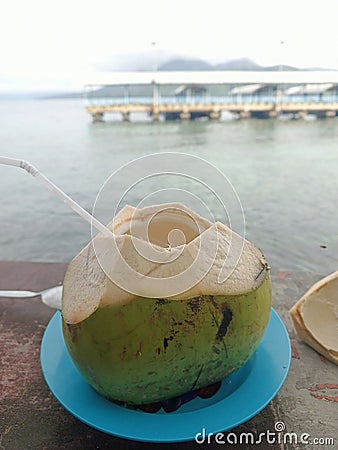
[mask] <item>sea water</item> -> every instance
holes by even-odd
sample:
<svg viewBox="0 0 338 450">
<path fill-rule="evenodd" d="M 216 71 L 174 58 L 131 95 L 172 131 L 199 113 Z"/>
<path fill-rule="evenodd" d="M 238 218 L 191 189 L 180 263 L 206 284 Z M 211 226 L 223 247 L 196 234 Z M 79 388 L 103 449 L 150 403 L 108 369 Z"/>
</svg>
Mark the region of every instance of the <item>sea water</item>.
<svg viewBox="0 0 338 450">
<path fill-rule="evenodd" d="M 146 116 L 132 117 L 132 123 L 122 123 L 117 116 L 107 116 L 104 123 L 93 123 L 80 100 L 17 100 L 0 102 L 0 138 L 2 155 L 28 160 L 85 208 L 92 211 L 97 195 L 107 178 L 122 166 L 139 157 L 158 152 L 178 152 L 197 156 L 209 162 L 222 172 L 236 191 L 244 211 L 246 237 L 261 248 L 271 266 L 279 270 L 310 270 L 323 275 L 338 269 L 338 119 L 307 121 L 253 120 L 236 120 L 152 123 Z M 69 261 L 91 238 L 90 226 L 22 170 L 0 165 L 0 260 Z M 131 203 L 136 205 L 158 186 L 159 178 L 152 183 L 139 183 L 119 204 Z M 214 196 L 184 182 L 183 187 L 199 197 L 212 209 L 217 204 Z M 114 206 L 105 195 L 105 213 L 99 219 L 107 222 L 114 213 Z M 217 210 L 214 218 L 226 221 Z M 229 189 L 219 184 L 218 190 Z M 119 191 L 117 176 L 115 188 Z M 164 186 L 166 181 L 164 177 L 160 186 Z M 114 189 L 114 183 L 110 182 L 110 189 Z"/>
</svg>

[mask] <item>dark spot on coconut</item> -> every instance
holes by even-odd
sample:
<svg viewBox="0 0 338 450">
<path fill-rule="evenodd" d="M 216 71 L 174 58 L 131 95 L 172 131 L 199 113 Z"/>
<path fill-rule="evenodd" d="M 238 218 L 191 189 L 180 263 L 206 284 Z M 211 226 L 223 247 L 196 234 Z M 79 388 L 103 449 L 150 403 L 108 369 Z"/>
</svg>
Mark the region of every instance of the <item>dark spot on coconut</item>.
<svg viewBox="0 0 338 450">
<path fill-rule="evenodd" d="M 169 339 L 168 338 L 164 338 L 163 341 L 164 352 L 167 348 L 168 346 L 168 344 Z"/>
<path fill-rule="evenodd" d="M 224 338 L 225 334 L 227 333 L 228 327 L 232 319 L 232 311 L 225 306 L 223 309 L 222 313 L 223 317 L 218 329 L 216 336 L 216 339 L 220 341 Z"/>
<path fill-rule="evenodd" d="M 169 303 L 169 300 L 163 299 L 158 299 L 155 304 L 158 305 L 163 305 Z"/>
<path fill-rule="evenodd" d="M 122 360 L 124 360 L 126 355 L 126 349 L 122 349 L 124 350 L 120 353 L 119 358 Z"/>
<path fill-rule="evenodd" d="M 172 335 L 177 335 L 180 331 L 176 329 L 173 329 L 173 327 L 170 331 Z"/>
<path fill-rule="evenodd" d="M 200 298 L 196 298 L 188 302 L 188 305 L 192 312 L 194 313 L 198 313 L 200 310 L 201 309 Z"/>
</svg>

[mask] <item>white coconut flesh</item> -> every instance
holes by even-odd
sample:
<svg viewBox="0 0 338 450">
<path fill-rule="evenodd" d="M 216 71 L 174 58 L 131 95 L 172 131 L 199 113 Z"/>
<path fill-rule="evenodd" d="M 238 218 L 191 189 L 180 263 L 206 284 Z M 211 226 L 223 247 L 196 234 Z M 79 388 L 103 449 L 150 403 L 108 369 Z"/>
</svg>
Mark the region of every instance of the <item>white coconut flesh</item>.
<svg viewBox="0 0 338 450">
<path fill-rule="evenodd" d="M 63 318 L 68 323 L 77 323 L 83 321 L 101 306 L 128 303 L 138 296 L 152 298 L 166 298 L 184 300 L 203 295 L 241 295 L 249 293 L 258 288 L 266 278 L 267 265 L 264 257 L 259 249 L 220 222 L 213 223 L 205 219 L 181 204 L 172 203 L 151 206 L 141 209 L 125 206 L 108 226 L 115 234 L 116 251 L 112 251 L 110 239 L 100 233 L 70 262 L 64 281 L 63 296 Z M 176 295 L 166 297 L 161 294 L 161 289 L 170 286 L 174 283 L 175 275 L 180 274 L 189 268 L 194 263 L 193 270 L 186 273 L 192 277 L 189 289 Z M 121 288 L 113 281 L 117 276 L 124 277 L 125 262 L 138 274 L 133 277 L 128 277 L 128 281 L 131 291 Z M 160 279 L 161 285 L 149 282 L 149 276 Z M 154 261 L 148 257 L 154 250 L 160 262 Z M 170 259 L 175 252 L 180 252 L 174 261 Z M 223 272 L 227 275 L 223 280 L 220 276 Z"/>
<path fill-rule="evenodd" d="M 300 338 L 309 345 L 335 363 L 338 364 L 338 271 L 316 283 L 294 306 L 290 311 L 291 317 L 296 331 Z"/>
</svg>

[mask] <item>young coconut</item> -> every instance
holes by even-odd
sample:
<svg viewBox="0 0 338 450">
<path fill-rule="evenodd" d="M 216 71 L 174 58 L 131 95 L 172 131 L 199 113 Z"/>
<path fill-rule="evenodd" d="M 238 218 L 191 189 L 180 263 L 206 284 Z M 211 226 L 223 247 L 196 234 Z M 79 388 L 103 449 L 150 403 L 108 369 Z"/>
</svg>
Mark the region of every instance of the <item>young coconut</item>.
<svg viewBox="0 0 338 450">
<path fill-rule="evenodd" d="M 111 399 L 137 405 L 162 401 L 217 382 L 239 368 L 252 356 L 260 341 L 269 319 L 271 303 L 271 289 L 269 269 L 260 250 L 219 222 L 212 223 L 180 204 L 163 204 L 138 210 L 130 206 L 123 208 L 108 227 L 114 232 L 115 240 L 99 234 L 70 262 L 64 281 L 62 314 L 64 338 L 72 359 L 85 380 L 101 394 Z"/>
<path fill-rule="evenodd" d="M 290 315 L 296 332 L 302 340 L 318 352 L 334 363 L 338 365 L 338 271 L 337 271 L 314 284 L 299 300 L 290 311 Z"/>
</svg>

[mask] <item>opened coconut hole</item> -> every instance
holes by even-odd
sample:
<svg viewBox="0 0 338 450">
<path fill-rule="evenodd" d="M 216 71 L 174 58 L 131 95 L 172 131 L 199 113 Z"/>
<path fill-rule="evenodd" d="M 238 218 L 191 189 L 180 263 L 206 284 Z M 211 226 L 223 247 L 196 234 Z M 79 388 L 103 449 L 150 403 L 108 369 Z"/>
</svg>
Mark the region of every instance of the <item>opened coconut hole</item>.
<svg viewBox="0 0 338 450">
<path fill-rule="evenodd" d="M 128 229 L 121 233 L 130 235 L 145 240 L 150 243 L 164 248 L 172 248 L 181 246 L 189 243 L 196 238 L 211 225 L 198 223 L 185 211 L 177 209 L 165 209 L 147 217 L 138 217 L 134 215 L 128 225 Z"/>
</svg>

